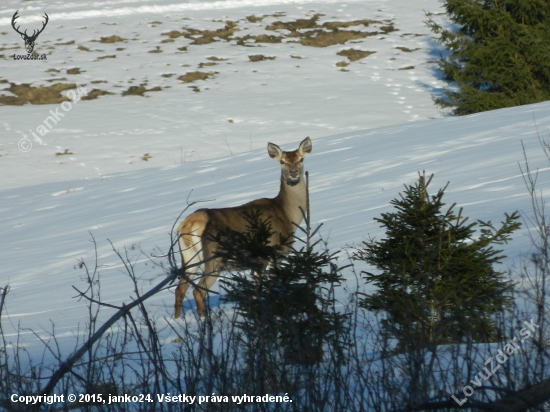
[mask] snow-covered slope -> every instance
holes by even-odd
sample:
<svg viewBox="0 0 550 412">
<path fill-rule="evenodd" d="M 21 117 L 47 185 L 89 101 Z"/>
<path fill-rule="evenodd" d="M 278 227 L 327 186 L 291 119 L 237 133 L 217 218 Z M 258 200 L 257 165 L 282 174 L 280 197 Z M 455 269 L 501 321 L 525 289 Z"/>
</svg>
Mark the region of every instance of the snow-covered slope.
<svg viewBox="0 0 550 412">
<path fill-rule="evenodd" d="M 188 201 L 208 201 L 193 207 L 212 207 L 236 205 L 258 197 L 274 196 L 278 191 L 279 166 L 263 148 L 220 158 L 81 180 L 49 183 L 0 191 L 0 223 L 2 230 L 0 241 L 0 258 L 3 283 L 10 284 L 11 291 L 3 323 L 36 330 L 49 329 L 52 321 L 58 333 L 70 336 L 86 318 L 85 305 L 72 298 L 76 294 L 71 285 L 85 288 L 81 269 L 73 269 L 81 256 L 92 267 L 94 252 L 91 236 L 95 238 L 98 248 L 103 300 L 115 304 L 129 301 L 133 291 L 120 262 L 111 249 L 108 239 L 120 250 L 128 249 L 145 290 L 164 275 L 132 246 L 136 245 L 147 254 L 166 252 L 170 242 L 168 234 L 173 223 Z M 448 118 L 347 133 L 313 139 L 313 152 L 306 160 L 306 168 L 310 171 L 312 216 L 315 223 L 324 222 L 322 233 L 334 249 L 359 242 L 368 235 L 379 236 L 383 234 L 373 218 L 390 209 L 389 201 L 401 192 L 404 184 L 415 183 L 418 170 L 436 174 L 431 188 L 434 192 L 450 181 L 445 200 L 449 203 L 456 202 L 470 218 L 499 222 L 505 212 L 519 210 L 529 213 L 530 199 L 526 192 L 518 164 L 522 162 L 522 140 L 525 145 L 532 169 L 540 168 L 539 183 L 543 194 L 547 194 L 550 181 L 547 162 L 539 146 L 539 137 L 547 137 L 550 130 L 550 102 L 457 118 Z M 171 315 L 174 295 L 166 291 L 148 302 L 147 307 L 157 315 Z M 512 259 L 517 259 L 519 253 L 527 251 L 529 243 L 524 229 L 505 249 Z M 284 149 L 294 150 L 297 143 L 282 145 Z M 37 339 L 29 332 L 25 332 L 30 341 Z"/>
<path fill-rule="evenodd" d="M 218 157 L 264 147 L 268 140 L 289 143 L 309 135 L 313 138 L 344 132 L 441 117 L 445 113 L 432 104 L 431 95 L 445 84 L 438 78 L 435 61 L 443 50 L 435 45 L 425 24 L 425 11 L 441 12 L 441 4 L 436 0 L 348 1 L 319 0 L 315 1 L 248 0 L 214 1 L 149 0 L 63 2 L 4 0 L 0 7 L 0 95 L 15 97 L 10 91 L 11 83 L 50 87 L 56 84 L 79 83 L 90 91 L 95 89 L 114 94 L 76 103 L 64 116 L 45 136 L 38 136 L 37 129 L 60 104 L 13 106 L 0 106 L 0 189 L 75 178 L 91 177 Z M 317 16 L 315 29 L 300 29 L 300 33 L 315 30 L 329 31 L 323 24 L 367 20 L 373 23 L 339 27 L 341 32 L 354 31 L 357 38 L 323 47 L 301 45 L 288 29 L 267 27 L 277 22 L 289 23 Z M 44 11 L 49 14 L 49 23 L 36 41 L 35 52 L 47 54 L 47 61 L 14 61 L 12 55 L 24 53 L 23 42 L 11 26 L 11 17 L 17 9 L 21 28 L 40 29 Z M 177 33 L 190 33 L 197 38 L 208 35 L 207 31 L 223 30 L 229 22 L 235 25 L 230 31 L 218 33 L 209 43 L 199 44 Z M 18 141 L 29 138 L 35 146 L 24 154 L 18 148 Z M 338 54 L 350 49 L 374 53 L 362 58 Z M 141 96 L 122 94 L 131 88 L 142 86 L 150 91 Z M 179 79 L 195 71 L 211 76 L 204 80 Z M 252 62 L 250 56 L 261 56 L 266 59 Z M 72 153 L 60 157 L 55 153 Z"/>
</svg>

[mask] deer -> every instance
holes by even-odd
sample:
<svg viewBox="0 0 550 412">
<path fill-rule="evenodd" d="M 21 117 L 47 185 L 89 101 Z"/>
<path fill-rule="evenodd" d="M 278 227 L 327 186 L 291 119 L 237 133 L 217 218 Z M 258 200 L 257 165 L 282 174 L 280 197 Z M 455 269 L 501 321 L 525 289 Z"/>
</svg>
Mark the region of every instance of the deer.
<svg viewBox="0 0 550 412">
<path fill-rule="evenodd" d="M 49 20 L 47 13 L 44 13 L 45 22 L 43 22 L 42 28 L 38 30 L 33 30 L 33 35 L 27 35 L 27 30 L 24 32 L 19 31 L 19 26 L 15 27 L 16 21 L 18 17 L 18 9 L 13 15 L 11 23 L 13 28 L 17 33 L 21 35 L 22 38 L 25 42 L 25 46 L 28 54 L 32 53 L 34 49 L 35 42 L 39 34 L 43 31 L 47 24 Z"/>
<path fill-rule="evenodd" d="M 268 143 L 267 150 L 270 157 L 280 162 L 281 173 L 279 194 L 273 198 L 260 198 L 239 206 L 224 208 L 205 208 L 197 210 L 185 218 L 178 227 L 177 231 L 179 247 L 182 259 L 182 265 L 185 275 L 180 280 L 175 291 L 175 319 L 180 317 L 183 300 L 192 280 L 201 266 L 203 274 L 193 291 L 198 314 L 203 318 L 206 314 L 205 299 L 207 292 L 216 281 L 220 273 L 228 265 L 215 255 L 218 244 L 213 240 L 218 233 L 229 230 L 244 232 L 248 224 L 242 212 L 259 211 L 265 220 L 270 220 L 272 234 L 269 240 L 270 246 L 280 246 L 282 255 L 288 254 L 290 250 L 294 233 L 303 218 L 303 214 L 306 209 L 307 196 L 306 183 L 304 179 L 304 159 L 312 150 L 312 140 L 307 136 L 295 151 L 283 151 L 276 144 Z M 288 239 L 285 243 L 281 243 L 283 239 Z"/>
</svg>

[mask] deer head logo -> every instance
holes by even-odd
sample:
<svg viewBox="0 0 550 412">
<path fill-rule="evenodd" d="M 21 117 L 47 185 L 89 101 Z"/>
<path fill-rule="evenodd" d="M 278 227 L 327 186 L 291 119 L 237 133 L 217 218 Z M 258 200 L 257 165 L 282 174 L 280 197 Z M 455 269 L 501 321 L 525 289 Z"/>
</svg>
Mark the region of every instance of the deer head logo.
<svg viewBox="0 0 550 412">
<path fill-rule="evenodd" d="M 39 34 L 43 31 L 47 24 L 49 20 L 48 16 L 45 12 L 45 22 L 43 23 L 43 27 L 39 30 L 33 30 L 33 35 L 27 35 L 27 29 L 23 34 L 19 29 L 20 26 L 15 27 L 16 21 L 18 17 L 18 11 L 16 11 L 12 18 L 12 26 L 17 33 L 19 33 L 25 42 L 25 46 L 28 54 L 32 53 L 34 48 L 35 42 Z"/>
</svg>

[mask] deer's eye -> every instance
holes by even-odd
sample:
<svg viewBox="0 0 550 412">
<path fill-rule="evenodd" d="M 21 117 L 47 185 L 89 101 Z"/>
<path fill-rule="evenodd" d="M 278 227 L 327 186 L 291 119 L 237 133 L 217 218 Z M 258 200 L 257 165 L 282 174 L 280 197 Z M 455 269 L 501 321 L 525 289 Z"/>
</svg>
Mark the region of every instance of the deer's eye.
<svg viewBox="0 0 550 412">
<path fill-rule="evenodd" d="M 284 164 L 284 161 L 282 160 L 281 159 L 280 164 Z"/>
<path fill-rule="evenodd" d="M 304 158 L 301 158 L 300 161 L 302 164 L 304 160 Z"/>
</svg>

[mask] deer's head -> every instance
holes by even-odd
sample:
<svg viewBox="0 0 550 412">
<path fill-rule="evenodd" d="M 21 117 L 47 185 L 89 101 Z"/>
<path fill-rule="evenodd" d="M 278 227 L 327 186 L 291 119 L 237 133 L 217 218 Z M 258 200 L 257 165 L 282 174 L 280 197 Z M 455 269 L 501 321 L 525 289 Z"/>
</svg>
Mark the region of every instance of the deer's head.
<svg viewBox="0 0 550 412">
<path fill-rule="evenodd" d="M 304 158 L 312 151 L 312 143 L 309 137 L 306 137 L 300 144 L 297 150 L 289 152 L 283 151 L 276 144 L 268 143 L 268 153 L 270 157 L 280 162 L 281 166 L 282 177 L 288 186 L 294 186 L 300 182 L 303 177 L 304 170 L 303 163 Z"/>
<path fill-rule="evenodd" d="M 47 24 L 49 20 L 48 16 L 45 12 L 45 22 L 43 23 L 43 27 L 39 30 L 33 30 L 33 34 L 29 36 L 26 29 L 25 32 L 18 31 L 20 26 L 15 27 L 16 21 L 18 17 L 18 11 L 16 11 L 12 18 L 12 26 L 16 32 L 20 34 L 22 38 L 25 42 L 25 46 L 28 54 L 32 53 L 34 48 L 35 42 L 39 34 L 43 31 Z"/>
</svg>

